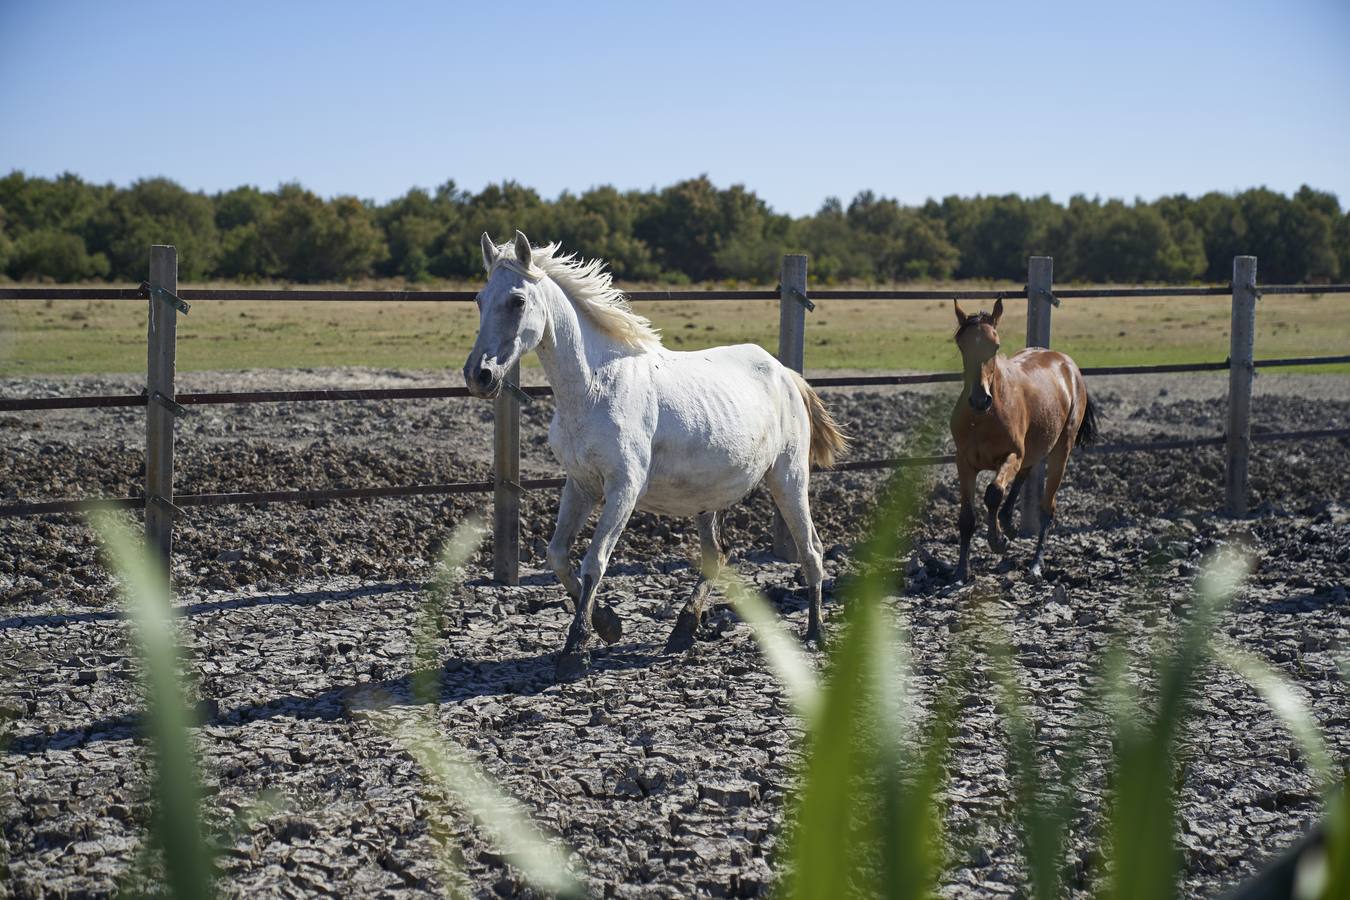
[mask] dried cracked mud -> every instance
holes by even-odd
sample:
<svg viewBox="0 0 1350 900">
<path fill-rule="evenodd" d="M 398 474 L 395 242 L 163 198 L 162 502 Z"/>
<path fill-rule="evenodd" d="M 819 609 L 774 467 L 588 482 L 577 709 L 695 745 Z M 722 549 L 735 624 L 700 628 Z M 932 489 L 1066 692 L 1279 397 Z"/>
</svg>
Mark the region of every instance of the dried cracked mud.
<svg viewBox="0 0 1350 900">
<path fill-rule="evenodd" d="M 624 619 L 624 640 L 595 652 L 591 674 L 571 684 L 553 683 L 554 656 L 570 620 L 559 585 L 541 568 L 558 492 L 527 494 L 522 539 L 526 570 L 518 588 L 488 582 L 490 540 L 451 595 L 440 635 L 440 697 L 433 709 L 413 701 L 413 626 L 442 541 L 486 496 L 189 510 L 178 528 L 174 575 L 202 724 L 196 732 L 210 818 L 222 840 L 225 894 L 423 896 L 446 887 L 440 856 L 449 846 L 472 896 L 531 895 L 530 887 L 461 808 L 440 802 L 411 758 L 387 736 L 386 719 L 426 713 L 528 807 L 540 827 L 571 849 L 574 867 L 594 896 L 753 896 L 772 889 L 802 732 L 743 624 L 722 604 L 711 609 L 694 650 L 674 658 L 659 652 L 694 578 L 694 522 L 635 516 L 602 590 Z M 1293 679 L 1341 760 L 1350 752 L 1350 692 L 1338 673 L 1350 626 L 1350 441 L 1258 444 L 1252 462 L 1253 517 L 1222 517 L 1223 460 L 1219 448 L 1130 455 L 1080 455 L 1071 461 L 1043 582 L 1022 575 L 1031 542 L 1020 540 L 1002 565 L 977 538 L 974 587 L 950 586 L 942 570 L 956 555 L 954 472 L 938 468 L 913 557 L 897 561 L 907 586 L 891 601 L 910 629 L 919 697 L 932 697 L 946 652 L 962 635 L 962 612 L 984 597 L 1015 650 L 1045 745 L 1055 751 L 1104 729 L 1089 699 L 1101 654 L 1114 634 L 1161 635 L 1188 604 L 1190 584 L 1207 553 L 1236 542 L 1251 550 L 1256 568 L 1223 622 L 1224 632 Z M 110 896 L 136 867 L 149 814 L 138 686 L 125 623 L 87 527 L 74 516 L 0 520 L 0 873 L 0 897 Z M 490 473 L 491 413 L 488 404 L 453 400 L 200 407 L 179 425 L 177 490 L 197 492 L 485 479 Z M 1184 740 L 1180 835 L 1186 896 L 1210 896 L 1254 870 L 1318 819 L 1319 799 L 1294 743 L 1250 687 L 1214 667 Z M 0 500 L 132 494 L 139 488 L 143 413 L 135 409 L 0 414 Z M 1010 807 L 1004 739 L 984 661 L 963 704 L 950 774 L 948 823 L 953 843 L 943 896 L 1012 896 L 1024 881 Z M 1143 379 L 1096 378 L 1089 385 L 1104 407 L 1106 442 L 1217 434 L 1224 428 L 1224 379 L 1192 376 Z M 857 438 L 856 458 L 905 453 L 934 396 L 945 414 L 951 390 L 829 391 L 826 402 Z M 1343 426 L 1350 420 L 1347 380 L 1337 376 L 1261 376 L 1254 406 L 1256 431 Z M 738 571 L 761 586 L 794 630 L 805 625 L 793 567 L 769 556 L 769 502 L 759 491 L 729 513 L 723 530 Z M 882 476 L 870 473 L 820 473 L 812 486 L 817 525 L 829 549 L 827 588 L 847 572 Z M 183 375 L 181 390 L 446 384 L 446 375 L 334 370 Z M 1075 895 L 1086 894 L 1098 865 L 1090 820 L 1104 803 L 1107 746 L 1094 736 L 1079 791 L 1089 812 L 1074 831 Z M 4 396 L 137 391 L 133 378 L 72 378 L 0 382 Z M 522 466 L 527 477 L 557 472 L 545 442 L 548 401 L 525 409 Z M 280 806 L 230 824 L 271 791 Z"/>
</svg>

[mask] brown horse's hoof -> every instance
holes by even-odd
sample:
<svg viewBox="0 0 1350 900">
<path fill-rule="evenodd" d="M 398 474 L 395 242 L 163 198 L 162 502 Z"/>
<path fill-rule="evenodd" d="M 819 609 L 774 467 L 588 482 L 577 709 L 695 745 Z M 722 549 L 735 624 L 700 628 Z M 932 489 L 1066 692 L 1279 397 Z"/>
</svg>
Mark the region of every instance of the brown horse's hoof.
<svg viewBox="0 0 1350 900">
<path fill-rule="evenodd" d="M 597 635 L 607 644 L 614 644 L 622 638 L 622 622 L 618 616 L 611 607 L 597 604 L 592 612 L 592 624 Z"/>
<path fill-rule="evenodd" d="M 960 566 L 955 569 L 953 577 L 954 583 L 966 583 L 971 580 L 970 571 L 968 566 Z"/>
<path fill-rule="evenodd" d="M 562 683 L 576 680 L 586 674 L 590 667 L 590 655 L 587 651 L 576 650 L 568 651 L 564 650 L 559 656 L 555 670 L 555 682 Z"/>
<path fill-rule="evenodd" d="M 824 652 L 827 648 L 827 643 L 823 627 L 819 626 L 813 629 L 809 627 L 804 637 L 804 644 L 807 649 L 816 652 Z"/>
<path fill-rule="evenodd" d="M 1009 546 L 1009 541 L 1004 535 L 998 535 L 991 531 L 987 536 L 989 547 L 993 553 L 1001 555 L 1005 553 Z"/>
</svg>

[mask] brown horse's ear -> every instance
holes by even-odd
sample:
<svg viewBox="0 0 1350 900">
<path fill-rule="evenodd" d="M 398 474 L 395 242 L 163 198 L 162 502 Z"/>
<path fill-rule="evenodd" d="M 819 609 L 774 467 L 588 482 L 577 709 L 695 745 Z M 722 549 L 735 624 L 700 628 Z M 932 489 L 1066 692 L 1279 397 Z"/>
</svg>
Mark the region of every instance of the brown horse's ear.
<svg viewBox="0 0 1350 900">
<path fill-rule="evenodd" d="M 1003 301 L 1001 297 L 997 299 L 993 309 L 992 317 L 993 321 L 992 324 L 996 329 L 1003 313 Z"/>
<path fill-rule="evenodd" d="M 958 323 L 958 327 L 963 326 L 968 318 L 961 308 L 958 301 L 953 297 L 953 305 L 956 318 Z"/>
</svg>

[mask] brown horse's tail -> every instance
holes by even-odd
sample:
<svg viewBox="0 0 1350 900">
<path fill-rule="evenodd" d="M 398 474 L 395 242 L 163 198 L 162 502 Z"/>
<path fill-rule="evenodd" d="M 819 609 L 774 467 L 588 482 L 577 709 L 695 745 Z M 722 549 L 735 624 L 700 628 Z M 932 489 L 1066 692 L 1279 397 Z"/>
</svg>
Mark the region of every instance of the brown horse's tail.
<svg viewBox="0 0 1350 900">
<path fill-rule="evenodd" d="M 808 411 L 810 423 L 810 447 L 809 454 L 810 462 L 818 467 L 827 468 L 833 465 L 836 456 L 847 450 L 848 438 L 834 420 L 814 390 L 801 375 L 789 369 Z"/>
<path fill-rule="evenodd" d="M 1084 446 L 1093 444 L 1099 436 L 1099 409 L 1090 395 L 1087 395 L 1086 409 L 1076 435 L 1075 445 Z"/>
</svg>

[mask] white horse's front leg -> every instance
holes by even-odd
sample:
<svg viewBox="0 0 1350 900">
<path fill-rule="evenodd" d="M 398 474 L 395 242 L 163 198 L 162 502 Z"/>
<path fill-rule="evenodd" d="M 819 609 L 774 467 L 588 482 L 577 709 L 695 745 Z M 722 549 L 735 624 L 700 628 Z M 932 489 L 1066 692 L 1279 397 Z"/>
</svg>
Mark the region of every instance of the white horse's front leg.
<svg viewBox="0 0 1350 900">
<path fill-rule="evenodd" d="M 581 592 L 574 619 L 557 666 L 558 679 L 575 677 L 584 671 L 589 662 L 584 647 L 592 632 L 592 616 L 598 588 L 606 570 L 611 555 L 630 517 L 638 499 L 638 487 L 635 479 L 616 480 L 606 485 L 605 502 L 593 538 L 581 568 Z"/>
<path fill-rule="evenodd" d="M 585 493 L 577 484 L 576 479 L 569 477 L 565 482 L 561 496 L 555 529 L 547 550 L 547 558 L 550 566 L 573 601 L 580 601 L 581 585 L 572 567 L 570 555 L 571 548 L 585 522 L 596 505 L 596 499 Z"/>
<path fill-rule="evenodd" d="M 572 568 L 570 556 L 571 547 L 585 522 L 596 505 L 596 500 L 578 486 L 574 478 L 567 478 L 561 497 L 556 527 L 547 552 L 549 564 L 576 606 L 580 604 L 581 584 Z M 597 601 L 593 608 L 591 622 L 597 634 L 607 643 L 616 643 L 622 636 L 622 624 L 616 613 L 609 607 Z"/>
</svg>

